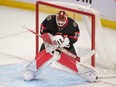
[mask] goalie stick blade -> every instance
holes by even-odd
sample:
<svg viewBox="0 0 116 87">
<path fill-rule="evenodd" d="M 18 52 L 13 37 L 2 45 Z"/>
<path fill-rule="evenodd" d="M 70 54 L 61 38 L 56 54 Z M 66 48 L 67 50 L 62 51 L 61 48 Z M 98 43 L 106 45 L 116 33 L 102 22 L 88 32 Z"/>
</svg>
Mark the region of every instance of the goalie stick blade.
<svg viewBox="0 0 116 87">
<path fill-rule="evenodd" d="M 76 61 L 80 62 L 80 57 L 79 57 L 76 55 L 72 53 L 64 48 L 59 48 L 56 50 L 58 50 L 70 57 L 75 59 Z"/>
<path fill-rule="evenodd" d="M 36 57 L 36 67 L 37 69 L 47 62 L 48 61 L 54 56 L 49 53 L 45 53 L 47 52 L 44 50 L 43 51 L 39 53 Z"/>
</svg>

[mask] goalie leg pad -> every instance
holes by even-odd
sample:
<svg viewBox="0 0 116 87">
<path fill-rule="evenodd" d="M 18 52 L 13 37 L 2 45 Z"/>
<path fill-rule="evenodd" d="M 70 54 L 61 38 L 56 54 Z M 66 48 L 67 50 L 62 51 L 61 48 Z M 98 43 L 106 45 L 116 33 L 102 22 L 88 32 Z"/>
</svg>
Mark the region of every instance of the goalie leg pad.
<svg viewBox="0 0 116 87">
<path fill-rule="evenodd" d="M 53 56 L 54 55 L 50 55 L 52 54 L 46 52 L 46 50 L 44 50 L 40 52 L 36 57 L 36 67 L 37 69 L 43 65 L 45 63 L 50 60 Z"/>
<path fill-rule="evenodd" d="M 57 61 L 59 57 L 59 52 L 55 51 L 54 54 L 52 55 L 50 53 L 46 53 L 45 56 L 43 56 L 40 58 L 39 59 L 37 58 L 38 60 L 36 61 L 37 62 L 36 65 L 37 65 L 37 70 L 35 74 L 35 77 L 38 76 L 45 68 L 48 67 L 50 64 L 52 64 L 52 62 Z M 42 58 L 42 59 L 41 58 Z"/>
<path fill-rule="evenodd" d="M 29 81 L 33 79 L 39 74 L 40 74 L 41 71 L 46 67 L 50 65 L 53 60 L 52 59 L 53 56 L 49 53 L 45 53 L 47 52 L 44 50 L 40 52 L 40 54 L 39 52 L 35 58 L 36 59 L 32 61 L 26 66 L 27 67 L 23 70 L 22 75 L 24 79 L 25 80 Z"/>
<path fill-rule="evenodd" d="M 98 75 L 97 77 L 96 71 L 95 73 L 93 68 L 92 70 L 92 68 L 82 64 L 76 60 L 72 57 L 62 52 L 61 55 L 60 59 L 57 61 L 59 63 L 67 68 L 69 72 L 74 73 L 72 74 L 76 74 L 89 81 L 90 82 L 96 82 L 98 79 Z"/>
<path fill-rule="evenodd" d="M 76 60 L 70 56 L 69 56 L 66 54 L 62 52 L 61 55 L 60 59 L 57 61 L 57 62 L 61 64 L 67 68 L 75 72 L 78 72 L 78 68 L 76 64 Z"/>
</svg>

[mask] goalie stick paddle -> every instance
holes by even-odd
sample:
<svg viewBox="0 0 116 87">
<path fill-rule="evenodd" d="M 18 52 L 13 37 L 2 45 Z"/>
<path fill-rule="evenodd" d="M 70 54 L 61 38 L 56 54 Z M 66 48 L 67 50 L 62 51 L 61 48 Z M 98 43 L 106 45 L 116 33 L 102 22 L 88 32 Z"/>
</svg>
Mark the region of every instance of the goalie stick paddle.
<svg viewBox="0 0 116 87">
<path fill-rule="evenodd" d="M 78 58 L 77 56 L 69 52 L 68 50 L 62 48 L 59 50 L 63 53 L 61 53 L 61 57 L 58 61 L 58 62 L 71 69 L 74 71 L 78 72 L 78 66 L 76 66 L 77 62 L 80 66 L 81 65 L 90 69 L 94 69 L 93 70 L 95 69 L 91 66 L 80 62 L 75 59 Z M 94 49 L 93 51 L 90 51 L 89 53 L 82 57 L 83 58 L 87 58 L 85 59 L 91 58 L 91 56 L 95 54 L 95 53 Z M 80 59 L 81 59 L 81 58 L 80 57 Z"/>
</svg>

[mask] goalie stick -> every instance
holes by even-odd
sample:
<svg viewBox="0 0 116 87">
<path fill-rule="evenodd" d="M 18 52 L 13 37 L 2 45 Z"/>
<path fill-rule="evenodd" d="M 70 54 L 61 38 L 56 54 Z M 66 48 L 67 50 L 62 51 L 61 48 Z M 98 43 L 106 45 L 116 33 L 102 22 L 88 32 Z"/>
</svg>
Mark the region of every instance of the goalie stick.
<svg viewBox="0 0 116 87">
<path fill-rule="evenodd" d="M 87 64 L 81 63 L 83 61 L 87 60 L 92 56 L 95 54 L 95 50 L 90 51 L 88 54 L 87 54 L 79 59 L 77 60 L 80 61 L 80 64 L 89 68 L 95 69 L 95 68 Z M 34 34 L 39 37 L 42 38 L 41 35 L 38 34 L 24 25 L 23 28 Z M 75 56 L 75 55 L 69 52 L 69 53 L 67 51 L 67 53 L 72 55 L 74 58 Z M 62 51 L 64 50 L 62 49 L 67 50 L 63 48 L 61 49 L 58 48 L 58 50 Z M 44 35 L 43 35 L 43 37 L 49 37 Z M 51 44 L 52 44 L 51 40 L 50 43 Z M 66 52 L 65 50 L 64 52 Z M 44 40 L 45 40 L 45 39 L 44 38 Z"/>
<path fill-rule="evenodd" d="M 95 50 L 93 50 L 86 55 L 80 58 L 80 60 L 77 60 L 82 62 L 82 61 L 84 62 L 85 61 L 89 59 L 89 57 L 93 56 L 95 54 Z M 41 37 L 42 36 L 36 33 L 37 33 L 32 30 L 28 28 L 25 25 L 22 27 L 30 32 L 41 38 L 43 37 L 48 37 L 48 35 L 44 35 Z M 58 48 L 58 50 L 63 51 L 63 47 L 62 50 Z M 52 44 L 52 42 L 49 40 L 49 43 Z M 74 55 L 71 53 L 72 55 Z M 90 56 L 88 57 L 88 56 Z M 47 38 L 48 39 L 48 38 Z M 44 39 L 45 40 L 45 39 Z"/>
</svg>

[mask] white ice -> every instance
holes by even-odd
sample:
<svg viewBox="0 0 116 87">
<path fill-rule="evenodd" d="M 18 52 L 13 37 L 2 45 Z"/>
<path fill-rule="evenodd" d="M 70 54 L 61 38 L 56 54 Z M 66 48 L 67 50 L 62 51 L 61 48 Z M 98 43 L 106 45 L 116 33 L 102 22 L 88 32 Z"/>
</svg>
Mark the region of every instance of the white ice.
<svg viewBox="0 0 116 87">
<path fill-rule="evenodd" d="M 34 11 L 30 11 L 19 9 L 6 7 L 0 6 L 0 63 L 1 67 L 3 65 L 19 63 L 32 60 L 35 56 L 35 35 L 31 33 L 24 29 L 23 28 L 24 25 L 28 27 L 33 30 L 35 30 L 35 13 Z M 103 33 L 103 37 L 99 38 L 100 39 L 104 39 L 103 42 L 103 43 L 108 45 L 106 46 L 110 48 L 108 49 L 107 49 L 111 57 L 112 55 L 114 59 L 112 60 L 116 61 L 116 42 L 116 30 L 115 30 L 104 28 Z M 114 78 L 112 79 L 105 79 L 106 82 L 91 83 L 79 85 L 73 86 L 68 86 L 71 87 L 116 87 L 116 83 L 115 85 L 116 79 Z M 45 16 L 43 15 L 42 19 L 44 19 Z M 2 84 L 0 84 L 0 87 L 2 87 Z M 80 43 L 78 44 L 82 44 L 84 43 Z M 111 59 L 109 58 L 108 58 L 109 60 Z M 80 55 L 82 55 L 81 53 Z"/>
</svg>

